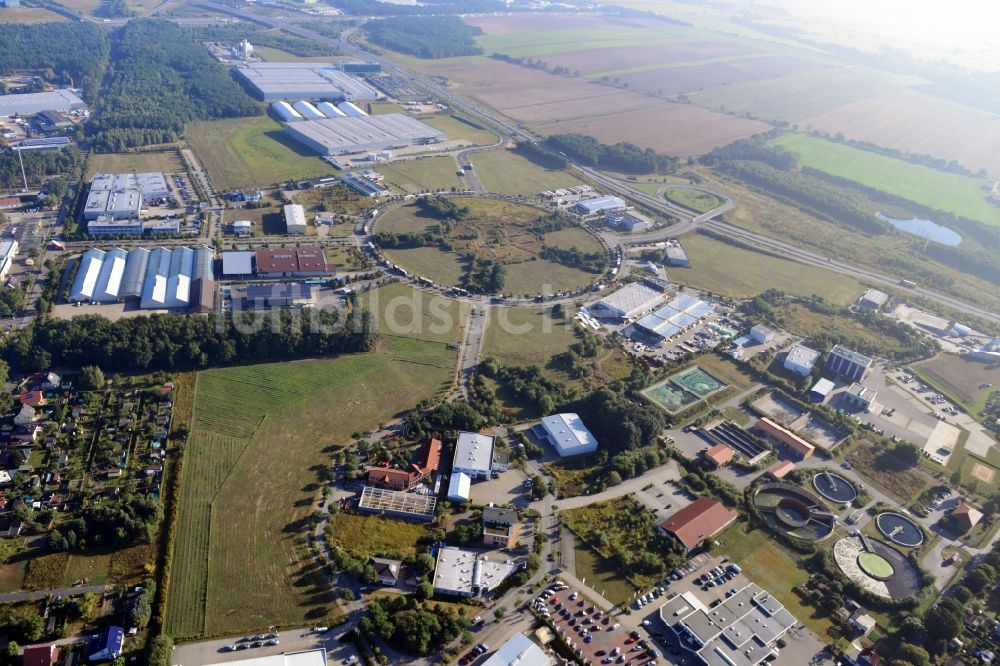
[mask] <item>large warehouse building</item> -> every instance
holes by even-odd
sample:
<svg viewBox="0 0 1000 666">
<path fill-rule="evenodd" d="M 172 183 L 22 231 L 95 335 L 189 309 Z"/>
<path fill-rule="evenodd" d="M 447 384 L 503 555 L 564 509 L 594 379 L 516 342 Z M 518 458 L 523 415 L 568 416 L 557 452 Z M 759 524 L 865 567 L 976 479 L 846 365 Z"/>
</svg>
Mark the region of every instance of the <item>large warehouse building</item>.
<svg viewBox="0 0 1000 666">
<path fill-rule="evenodd" d="M 45 92 L 4 95 L 0 96 L 0 116 L 25 115 L 39 113 L 45 111 L 59 111 L 66 112 L 85 108 L 87 104 L 71 89 L 59 89 L 53 91 Z"/>
<path fill-rule="evenodd" d="M 285 132 L 294 140 L 321 155 L 337 155 L 380 150 L 447 141 L 447 134 L 404 114 L 395 113 L 375 116 L 353 116 L 290 122 L 285 124 Z"/>
<path fill-rule="evenodd" d="M 637 326 L 646 332 L 663 340 L 678 334 L 713 312 L 714 308 L 710 305 L 692 296 L 685 294 L 680 294 L 668 303 L 637 322 Z"/>
<path fill-rule="evenodd" d="M 560 457 L 564 457 L 592 453 L 598 449 L 598 443 L 596 439 L 576 413 L 561 413 L 544 417 L 539 424 L 533 431 L 538 437 L 546 440 L 555 448 Z"/>
<path fill-rule="evenodd" d="M 246 64 L 233 70 L 239 78 L 243 80 L 257 98 L 265 101 L 280 100 L 372 100 L 382 98 L 377 90 L 361 80 L 342 71 L 329 63 L 291 62 L 259 62 Z"/>
<path fill-rule="evenodd" d="M 83 214 L 84 220 L 90 221 L 106 215 L 115 220 L 139 218 L 144 201 L 150 201 L 169 196 L 170 191 L 163 173 L 157 172 L 135 173 L 99 174 L 92 179 Z"/>
<path fill-rule="evenodd" d="M 589 308 L 594 316 L 605 316 L 618 318 L 626 320 L 651 310 L 663 302 L 664 293 L 641 282 L 635 282 L 619 289 L 599 301 Z"/>
<path fill-rule="evenodd" d="M 144 248 L 135 248 L 127 252 L 119 247 L 104 251 L 93 247 L 83 254 L 69 297 L 72 302 L 90 301 L 104 303 L 116 302 L 138 298 L 142 309 L 174 309 L 192 306 L 214 306 L 214 276 L 213 272 L 214 250 L 204 245 L 194 250 L 184 247 L 170 249 L 159 247 L 151 251 Z"/>
</svg>

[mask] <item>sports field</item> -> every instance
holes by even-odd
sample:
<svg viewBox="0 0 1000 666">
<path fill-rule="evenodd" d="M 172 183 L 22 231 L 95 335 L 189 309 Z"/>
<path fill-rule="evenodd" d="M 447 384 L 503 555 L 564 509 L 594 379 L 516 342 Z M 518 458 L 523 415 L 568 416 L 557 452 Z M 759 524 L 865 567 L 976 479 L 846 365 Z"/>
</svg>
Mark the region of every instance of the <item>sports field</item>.
<svg viewBox="0 0 1000 666">
<path fill-rule="evenodd" d="M 729 385 L 697 366 L 678 373 L 641 391 L 644 396 L 659 407 L 671 414 L 675 414 L 724 389 Z"/>
<path fill-rule="evenodd" d="M 449 156 L 419 158 L 379 166 L 375 169 L 384 176 L 386 184 L 394 187 L 404 193 L 416 193 L 430 191 L 449 190 L 453 188 L 465 189 L 464 181 L 456 175 L 457 165 L 454 159 Z"/>
<path fill-rule="evenodd" d="M 935 208 L 989 224 L 1000 225 L 1000 208 L 987 202 L 982 188 L 986 185 L 984 180 L 944 172 L 835 142 L 799 133 L 792 133 L 771 142 L 796 154 L 803 165 Z"/>
<path fill-rule="evenodd" d="M 684 236 L 681 242 L 691 261 L 692 267 L 670 271 L 671 278 L 697 288 L 733 297 L 754 296 L 772 287 L 788 293 L 807 297 L 814 294 L 841 305 L 848 305 L 863 291 L 861 285 L 853 278 L 785 259 L 759 253 L 723 242 L 701 234 Z"/>
<path fill-rule="evenodd" d="M 177 637 L 230 634 L 280 625 L 324 624 L 340 615 L 329 588 L 305 542 L 318 480 L 315 469 L 330 464 L 329 450 L 348 441 L 353 431 L 370 429 L 451 385 L 457 355 L 444 344 L 401 338 L 386 338 L 377 352 L 325 360 L 234 367 L 198 373 L 192 434 L 185 448 L 178 533 L 167 618 L 168 632 Z"/>
<path fill-rule="evenodd" d="M 314 155 L 310 154 L 286 137 L 279 123 L 267 116 L 231 119 L 195 123 L 188 131 L 188 142 L 208 172 L 216 188 L 221 191 L 242 187 L 267 186 L 283 182 L 330 175 L 333 168 Z"/>
<path fill-rule="evenodd" d="M 510 150 L 499 149 L 491 151 L 471 154 L 470 158 L 484 188 L 490 192 L 518 195 L 527 198 L 534 197 L 541 191 L 577 186 L 583 183 L 565 171 L 549 169 L 538 165 Z"/>
<path fill-rule="evenodd" d="M 175 173 L 184 171 L 184 166 L 176 150 L 166 150 L 153 152 L 125 153 L 91 154 L 88 161 L 88 178 L 92 178 L 95 174 L 104 173 L 151 172 Z"/>
</svg>

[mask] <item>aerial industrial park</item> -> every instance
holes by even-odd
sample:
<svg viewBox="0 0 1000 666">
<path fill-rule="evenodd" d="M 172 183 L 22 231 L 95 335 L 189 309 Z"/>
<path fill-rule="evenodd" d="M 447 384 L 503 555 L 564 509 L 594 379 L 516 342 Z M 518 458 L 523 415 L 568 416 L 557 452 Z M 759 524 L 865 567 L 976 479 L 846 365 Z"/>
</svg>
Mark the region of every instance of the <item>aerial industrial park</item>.
<svg viewBox="0 0 1000 666">
<path fill-rule="evenodd" d="M 795 3 L 536 3 L 528 0 L 416 3 L 345 0 L 230 3 L 54 0 L 43 4 L 0 1 L 0 533 L 0 636 L 7 663 L 294 666 L 402 664 L 480 666 L 953 666 L 996 663 L 1000 650 L 1000 128 L 995 106 L 993 37 L 957 5 L 958 28 L 925 7 L 808 7 Z"/>
</svg>

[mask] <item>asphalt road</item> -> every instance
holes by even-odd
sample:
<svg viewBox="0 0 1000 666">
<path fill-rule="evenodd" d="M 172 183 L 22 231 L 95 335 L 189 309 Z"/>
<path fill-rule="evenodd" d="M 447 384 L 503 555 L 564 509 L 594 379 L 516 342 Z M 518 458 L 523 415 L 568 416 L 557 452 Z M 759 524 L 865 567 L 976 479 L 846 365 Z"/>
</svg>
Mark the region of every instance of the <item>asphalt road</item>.
<svg viewBox="0 0 1000 666">
<path fill-rule="evenodd" d="M 97 594 L 103 594 L 113 589 L 105 586 L 76 586 L 78 587 L 62 588 L 25 592 L 8 593 L 0 595 L 0 604 L 5 603 L 11 603 L 30 600 L 40 600 L 50 596 L 55 597 L 68 597 L 81 595 L 89 592 Z"/>
<path fill-rule="evenodd" d="M 324 633 L 314 633 L 309 627 L 278 632 L 280 645 L 234 651 L 225 650 L 226 645 L 236 644 L 241 639 L 250 636 L 236 636 L 194 643 L 179 644 L 175 647 L 172 662 L 174 666 L 203 666 L 207 664 L 223 663 L 246 659 L 252 657 L 260 657 L 313 649 L 322 647 L 327 649 L 327 660 L 329 664 L 338 664 L 351 655 L 360 658 L 352 643 L 341 643 L 338 638 L 347 630 L 342 627 L 335 627 Z"/>
</svg>

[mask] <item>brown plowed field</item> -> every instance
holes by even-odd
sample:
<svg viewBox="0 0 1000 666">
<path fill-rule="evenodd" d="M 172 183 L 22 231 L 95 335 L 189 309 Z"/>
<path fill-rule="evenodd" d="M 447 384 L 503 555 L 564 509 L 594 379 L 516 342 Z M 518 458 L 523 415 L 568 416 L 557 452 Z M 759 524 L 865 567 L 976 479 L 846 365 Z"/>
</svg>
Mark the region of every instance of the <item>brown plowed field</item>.
<svg viewBox="0 0 1000 666">
<path fill-rule="evenodd" d="M 973 170 L 984 168 L 995 178 L 1000 172 L 1000 117 L 985 112 L 920 93 L 899 91 L 888 93 L 841 106 L 825 113 L 801 120 L 798 124 L 833 133 L 842 131 L 848 139 L 865 140 L 908 152 L 929 154 L 954 159 Z"/>
<path fill-rule="evenodd" d="M 713 112 L 698 107 L 670 103 L 641 93 L 628 91 L 572 77 L 561 77 L 494 60 L 485 59 L 453 63 L 430 63 L 420 68 L 427 73 L 447 76 L 457 87 L 458 92 L 496 110 L 514 120 L 545 133 L 586 132 L 605 142 L 632 141 L 641 146 L 680 156 L 699 155 L 719 145 L 768 129 L 764 123 Z"/>
<path fill-rule="evenodd" d="M 647 19 L 636 19 L 588 15 L 533 14 L 502 16 L 473 16 L 463 17 L 463 22 L 482 28 L 488 35 L 497 35 L 541 31 L 577 29 L 600 29 L 605 30 L 613 26 L 635 29 L 649 28 L 652 22 Z"/>
<path fill-rule="evenodd" d="M 719 42 L 691 42 L 686 43 L 603 48 L 541 55 L 537 57 L 552 67 L 561 66 L 580 71 L 583 76 L 597 73 L 660 63 L 675 63 L 724 57 L 735 57 L 762 53 L 757 50 L 733 43 Z"/>
<path fill-rule="evenodd" d="M 662 92 L 669 95 L 699 91 L 714 87 L 775 78 L 815 68 L 806 61 L 778 56 L 708 64 L 691 67 L 669 68 L 625 75 L 620 78 L 635 89 L 653 92 Z"/>
</svg>

